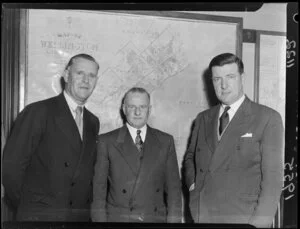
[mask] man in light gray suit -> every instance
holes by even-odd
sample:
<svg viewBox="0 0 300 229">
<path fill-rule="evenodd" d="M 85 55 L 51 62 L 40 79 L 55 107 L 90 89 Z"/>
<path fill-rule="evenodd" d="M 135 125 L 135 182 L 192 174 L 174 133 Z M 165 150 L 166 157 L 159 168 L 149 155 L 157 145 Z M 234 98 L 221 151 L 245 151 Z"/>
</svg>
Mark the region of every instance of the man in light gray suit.
<svg viewBox="0 0 300 229">
<path fill-rule="evenodd" d="M 186 184 L 190 191 L 190 208 L 194 222 L 203 223 L 242 223 L 249 224 L 259 227 L 270 227 L 277 208 L 283 183 L 283 124 L 280 114 L 271 108 L 250 101 L 244 93 L 243 88 L 244 67 L 242 61 L 235 55 L 228 53 L 223 53 L 213 58 L 209 66 L 216 95 L 221 103 L 199 114 L 196 119 L 189 146 L 184 159 L 184 176 Z"/>
</svg>

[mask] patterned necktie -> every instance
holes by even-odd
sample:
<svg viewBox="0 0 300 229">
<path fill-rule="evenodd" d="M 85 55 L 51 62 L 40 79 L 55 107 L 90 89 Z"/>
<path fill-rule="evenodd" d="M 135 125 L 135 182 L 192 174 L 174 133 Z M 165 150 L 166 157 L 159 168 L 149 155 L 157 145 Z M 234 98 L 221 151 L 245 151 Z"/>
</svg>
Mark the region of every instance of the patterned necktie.
<svg viewBox="0 0 300 229">
<path fill-rule="evenodd" d="M 219 131 L 220 137 L 222 133 L 228 124 L 229 122 L 229 116 L 227 111 L 230 109 L 230 106 L 226 106 L 223 113 L 220 118 L 219 123 L 220 121 L 219 129 Z"/>
<path fill-rule="evenodd" d="M 143 146 L 143 142 L 140 134 L 141 132 L 141 130 L 137 130 L 137 135 L 135 139 L 135 144 L 139 152 L 141 152 Z"/>
<path fill-rule="evenodd" d="M 81 116 L 83 109 L 81 106 L 77 106 L 76 110 L 75 111 L 76 115 L 75 117 L 75 121 L 77 125 L 81 138 L 82 138 L 82 120 Z"/>
</svg>

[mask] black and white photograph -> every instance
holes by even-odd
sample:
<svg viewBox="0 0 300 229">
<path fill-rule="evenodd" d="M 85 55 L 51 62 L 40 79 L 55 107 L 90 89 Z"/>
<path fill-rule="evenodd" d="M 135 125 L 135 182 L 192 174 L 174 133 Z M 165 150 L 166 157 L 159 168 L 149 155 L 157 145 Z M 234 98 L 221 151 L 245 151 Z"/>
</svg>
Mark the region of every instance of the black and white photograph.
<svg viewBox="0 0 300 229">
<path fill-rule="evenodd" d="M 2 3 L 1 38 L 1 228 L 236 228 L 297 228 L 298 83 L 298 2 L 261 3 L 205 2 L 196 3 Z"/>
</svg>

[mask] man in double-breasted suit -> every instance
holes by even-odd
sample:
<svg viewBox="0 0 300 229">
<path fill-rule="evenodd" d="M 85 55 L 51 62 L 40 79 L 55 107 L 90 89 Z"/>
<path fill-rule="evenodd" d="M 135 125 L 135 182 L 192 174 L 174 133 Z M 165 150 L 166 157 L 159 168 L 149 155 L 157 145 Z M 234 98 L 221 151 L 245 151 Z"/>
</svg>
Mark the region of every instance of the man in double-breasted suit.
<svg viewBox="0 0 300 229">
<path fill-rule="evenodd" d="M 65 89 L 60 95 L 28 105 L 18 116 L 4 150 L 3 169 L 3 182 L 5 189 L 5 193 L 17 210 L 17 221 L 90 221 L 90 204 L 92 196 L 92 188 L 93 168 L 96 157 L 96 140 L 99 129 L 99 119 L 84 107 L 86 101 L 93 91 L 96 85 L 99 66 L 93 57 L 86 54 L 78 54 L 70 59 L 64 73 Z"/>
<path fill-rule="evenodd" d="M 224 53 L 213 58 L 209 65 L 216 94 L 221 103 L 199 114 L 196 119 L 192 133 L 191 140 L 184 159 L 184 175 L 185 181 L 190 190 L 190 208 L 194 222 L 203 223 L 238 223 L 251 224 L 257 227 L 270 227 L 277 208 L 283 183 L 283 125 L 279 113 L 268 107 L 252 102 L 244 95 L 242 82 L 244 75 L 244 70 L 242 61 L 234 55 L 229 53 Z"/>
<path fill-rule="evenodd" d="M 142 88 L 132 88 L 125 94 L 122 108 L 128 122 L 122 127 L 108 133 L 100 135 L 97 150 L 97 161 L 95 167 L 93 199 L 92 207 L 91 211 L 92 221 L 97 222 L 163 222 L 181 222 L 181 186 L 178 166 L 173 137 L 168 134 L 153 128 L 146 124 L 150 111 L 150 96 L 146 90 Z"/>
</svg>

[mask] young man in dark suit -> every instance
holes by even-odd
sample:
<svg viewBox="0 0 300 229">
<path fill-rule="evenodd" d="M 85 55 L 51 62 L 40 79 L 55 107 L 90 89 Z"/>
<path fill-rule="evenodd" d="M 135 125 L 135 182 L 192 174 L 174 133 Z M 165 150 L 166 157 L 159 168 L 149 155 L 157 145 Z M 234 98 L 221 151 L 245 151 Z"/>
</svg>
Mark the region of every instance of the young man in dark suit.
<svg viewBox="0 0 300 229">
<path fill-rule="evenodd" d="M 209 66 L 216 95 L 221 103 L 201 113 L 196 117 L 194 128 L 192 132 L 191 141 L 186 153 L 184 163 L 184 175 L 185 181 L 190 190 L 190 208 L 194 222 L 201 223 L 234 223 L 251 224 L 257 227 L 270 227 L 279 201 L 283 184 L 283 125 L 280 113 L 268 107 L 250 101 L 244 93 L 243 88 L 244 67 L 242 62 L 236 55 L 225 53 L 217 56 L 212 59 Z"/>
<path fill-rule="evenodd" d="M 181 222 L 181 185 L 177 159 L 173 137 L 168 134 L 153 128 L 146 124 L 150 113 L 150 96 L 148 92 L 142 88 L 132 88 L 125 94 L 122 108 L 126 118 L 126 124 L 120 128 L 105 134 L 100 135 L 97 150 L 97 161 L 95 167 L 93 199 L 91 214 L 93 222 L 153 222 L 157 223 L 176 222 Z"/>
<path fill-rule="evenodd" d="M 92 196 L 92 187 L 93 167 L 96 157 L 96 140 L 99 129 L 99 119 L 84 107 L 85 103 L 95 88 L 98 78 L 99 65 L 94 58 L 86 54 L 79 54 L 72 57 L 66 67 L 64 72 L 65 90 L 57 96 L 27 105 L 16 119 L 10 136 L 7 141 L 4 151 L 3 168 L 3 182 L 6 195 L 17 209 L 17 221 L 89 221 L 90 214 L 89 210 Z"/>
</svg>

